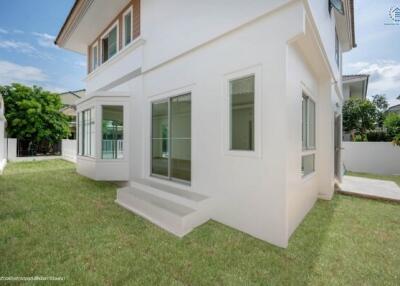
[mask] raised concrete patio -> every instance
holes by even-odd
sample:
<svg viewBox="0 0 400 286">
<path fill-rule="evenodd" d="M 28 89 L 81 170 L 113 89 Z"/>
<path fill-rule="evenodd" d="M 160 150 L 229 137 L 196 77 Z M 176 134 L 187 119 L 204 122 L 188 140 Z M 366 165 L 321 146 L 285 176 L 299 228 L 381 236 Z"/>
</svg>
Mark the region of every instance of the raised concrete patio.
<svg viewBox="0 0 400 286">
<path fill-rule="evenodd" d="M 340 192 L 344 193 L 357 195 L 374 198 L 378 198 L 392 200 L 400 202 L 400 187 L 394 182 L 390 181 L 373 179 L 351 176 L 344 176 L 342 182 L 339 186 Z"/>
</svg>

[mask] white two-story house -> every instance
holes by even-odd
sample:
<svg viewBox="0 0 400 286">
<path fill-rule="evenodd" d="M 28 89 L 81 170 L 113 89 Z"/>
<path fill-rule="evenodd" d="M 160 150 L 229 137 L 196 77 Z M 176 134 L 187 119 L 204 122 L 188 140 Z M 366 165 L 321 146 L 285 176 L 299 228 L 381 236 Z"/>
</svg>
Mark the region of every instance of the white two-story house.
<svg viewBox="0 0 400 286">
<path fill-rule="evenodd" d="M 77 172 L 95 180 L 121 181 L 127 186 L 117 191 L 116 203 L 181 237 L 207 220 L 212 219 L 279 246 L 286 247 L 291 235 L 319 198 L 329 200 L 333 197 L 335 180 L 340 180 L 341 168 L 340 145 L 342 95 L 341 54 L 354 48 L 353 0 L 201 0 L 76 0 L 55 42 L 63 48 L 87 55 L 88 73 L 85 79 L 87 94 L 77 102 L 78 146 Z"/>
</svg>

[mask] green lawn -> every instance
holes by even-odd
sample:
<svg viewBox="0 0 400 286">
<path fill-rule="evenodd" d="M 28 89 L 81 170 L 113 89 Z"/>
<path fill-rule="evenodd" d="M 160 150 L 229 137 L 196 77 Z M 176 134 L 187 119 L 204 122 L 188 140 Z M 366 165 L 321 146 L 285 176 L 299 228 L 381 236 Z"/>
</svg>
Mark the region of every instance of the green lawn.
<svg viewBox="0 0 400 286">
<path fill-rule="evenodd" d="M 400 176 L 390 175 L 382 175 L 366 173 L 352 172 L 349 171 L 345 173 L 347 174 L 345 175 L 354 176 L 368 178 L 373 179 L 377 179 L 384 180 L 393 181 L 399 185 L 400 187 Z"/>
<path fill-rule="evenodd" d="M 181 240 L 114 204 L 116 186 L 111 184 L 92 181 L 76 174 L 72 164 L 62 161 L 46 161 L 42 162 L 9 164 L 0 180 L 0 276 L 51 276 L 64 277 L 66 281 L 52 284 L 76 285 L 225 285 L 400 285 L 400 205 L 339 195 L 329 202 L 319 201 L 292 237 L 288 249 L 281 249 L 218 223 L 211 221 L 198 228 Z"/>
</svg>

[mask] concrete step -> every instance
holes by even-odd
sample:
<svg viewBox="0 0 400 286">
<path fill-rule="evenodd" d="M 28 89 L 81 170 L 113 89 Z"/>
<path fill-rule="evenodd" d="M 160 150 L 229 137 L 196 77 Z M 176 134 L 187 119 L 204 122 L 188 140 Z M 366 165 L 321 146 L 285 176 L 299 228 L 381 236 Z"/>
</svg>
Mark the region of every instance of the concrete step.
<svg viewBox="0 0 400 286">
<path fill-rule="evenodd" d="M 142 189 L 135 187 L 125 187 L 117 190 L 117 196 L 116 203 L 129 210 L 147 219 L 162 228 L 180 237 L 182 237 L 191 231 L 192 229 L 205 222 L 210 218 L 206 205 L 204 205 L 199 209 L 195 209 L 159 195 L 153 191 L 149 191 L 146 188 Z"/>
<path fill-rule="evenodd" d="M 196 209 L 200 208 L 204 205 L 209 203 L 210 198 L 202 194 L 196 193 L 189 190 L 183 186 L 171 185 L 171 183 L 167 181 L 162 183 L 160 180 L 144 179 L 136 179 L 130 182 L 130 185 L 135 188 L 146 191 L 155 195 L 184 205 Z"/>
</svg>

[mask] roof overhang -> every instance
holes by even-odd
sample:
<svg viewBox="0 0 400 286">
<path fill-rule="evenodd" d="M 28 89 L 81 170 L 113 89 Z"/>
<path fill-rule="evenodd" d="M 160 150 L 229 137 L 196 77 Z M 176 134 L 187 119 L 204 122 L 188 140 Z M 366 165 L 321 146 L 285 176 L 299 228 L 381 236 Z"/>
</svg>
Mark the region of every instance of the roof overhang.
<svg viewBox="0 0 400 286">
<path fill-rule="evenodd" d="M 366 98 L 367 94 L 369 78 L 369 75 L 345 75 L 344 74 L 342 82 L 344 86 L 345 85 L 349 86 L 352 90 L 357 91 L 361 93 L 363 98 Z"/>
<path fill-rule="evenodd" d="M 111 22 L 118 14 L 129 2 L 129 0 L 75 0 L 75 2 L 55 40 L 55 44 L 63 48 L 83 54 L 87 54 L 87 48 Z"/>
<path fill-rule="evenodd" d="M 340 40 L 342 44 L 342 48 L 343 52 L 349 51 L 357 46 L 355 40 L 354 12 L 354 0 L 343 0 L 344 11 L 343 15 L 339 13 L 336 9 L 332 9 L 332 13 L 334 13 L 336 22 L 336 27 Z"/>
</svg>

